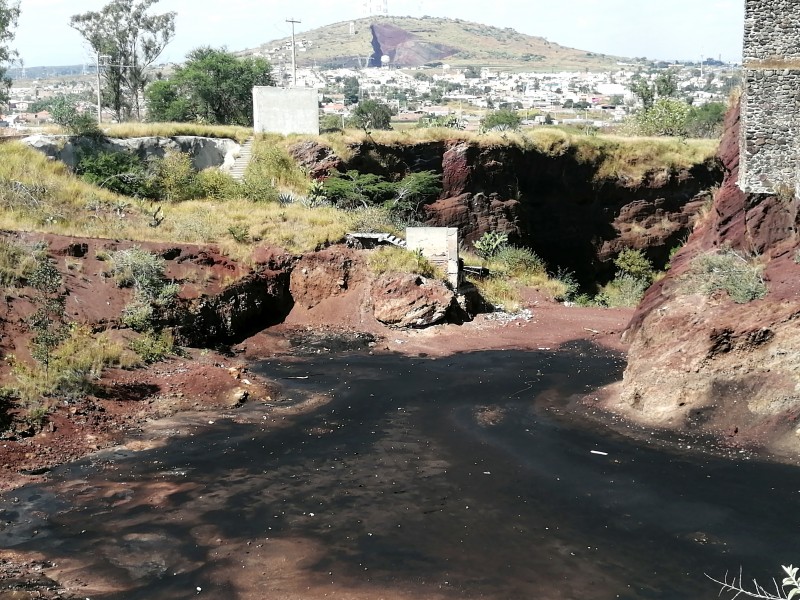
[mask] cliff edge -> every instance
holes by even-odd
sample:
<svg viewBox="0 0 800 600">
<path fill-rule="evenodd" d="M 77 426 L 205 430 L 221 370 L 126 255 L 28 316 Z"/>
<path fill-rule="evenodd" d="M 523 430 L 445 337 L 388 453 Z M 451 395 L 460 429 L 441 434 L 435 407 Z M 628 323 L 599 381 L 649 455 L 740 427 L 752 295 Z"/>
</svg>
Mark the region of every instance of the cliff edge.
<svg viewBox="0 0 800 600">
<path fill-rule="evenodd" d="M 726 174 L 707 217 L 699 223 L 683 248 L 674 258 L 668 274 L 647 292 L 624 336 L 630 342 L 629 359 L 620 395 L 604 400 L 605 407 L 644 425 L 709 435 L 735 446 L 763 448 L 785 457 L 796 457 L 800 446 L 800 329 L 797 322 L 800 317 L 800 263 L 797 198 L 786 195 L 745 194 L 738 188 L 740 119 L 738 107 L 729 113 L 719 154 Z M 766 297 L 739 305 L 723 290 L 709 295 L 694 292 L 687 284 L 696 257 L 722 249 L 730 249 L 761 263 L 767 291 Z"/>
</svg>

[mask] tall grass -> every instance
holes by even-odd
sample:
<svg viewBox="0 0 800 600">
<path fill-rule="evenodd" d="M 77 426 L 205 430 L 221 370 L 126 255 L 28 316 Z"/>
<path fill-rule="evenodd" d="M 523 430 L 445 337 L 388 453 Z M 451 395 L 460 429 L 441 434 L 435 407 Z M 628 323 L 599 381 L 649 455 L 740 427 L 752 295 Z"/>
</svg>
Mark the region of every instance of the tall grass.
<svg viewBox="0 0 800 600">
<path fill-rule="evenodd" d="M 241 143 L 253 136 L 253 129 L 244 127 L 234 126 L 210 125 L 195 123 L 177 123 L 173 122 L 165 123 L 125 122 L 114 124 L 104 125 L 103 130 L 108 137 L 119 138 L 149 137 L 154 136 L 163 137 L 186 136 L 195 136 L 217 138 L 229 138 Z"/>
</svg>

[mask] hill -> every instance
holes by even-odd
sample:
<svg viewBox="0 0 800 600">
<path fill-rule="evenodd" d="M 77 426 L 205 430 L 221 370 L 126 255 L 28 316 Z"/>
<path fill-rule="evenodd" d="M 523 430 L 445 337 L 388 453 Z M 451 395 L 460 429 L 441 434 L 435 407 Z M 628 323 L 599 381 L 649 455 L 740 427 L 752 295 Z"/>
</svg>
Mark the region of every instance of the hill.
<svg viewBox="0 0 800 600">
<path fill-rule="evenodd" d="M 522 34 L 510 28 L 504 29 L 456 19 L 420 17 L 374 17 L 337 23 L 305 32 L 297 36 L 299 66 L 329 68 L 365 66 L 380 66 L 382 56 L 388 56 L 392 65 L 398 67 L 413 67 L 442 62 L 455 66 L 500 67 L 517 70 L 605 70 L 618 61 L 616 57 L 565 47 L 542 38 Z M 284 38 L 266 43 L 257 48 L 243 51 L 239 55 L 258 55 L 268 57 L 275 65 L 291 61 L 291 38 Z"/>
</svg>

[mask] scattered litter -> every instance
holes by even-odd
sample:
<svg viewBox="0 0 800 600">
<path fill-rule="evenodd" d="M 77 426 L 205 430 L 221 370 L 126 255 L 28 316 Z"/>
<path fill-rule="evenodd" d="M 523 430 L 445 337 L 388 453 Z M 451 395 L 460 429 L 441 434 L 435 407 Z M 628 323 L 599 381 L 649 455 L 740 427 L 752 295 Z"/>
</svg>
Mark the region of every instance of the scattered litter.
<svg viewBox="0 0 800 600">
<path fill-rule="evenodd" d="M 584 328 L 585 331 L 595 334 L 599 334 L 600 332 L 596 330 L 589 328 Z"/>
<path fill-rule="evenodd" d="M 525 309 L 512 313 L 500 310 L 487 314 L 485 319 L 496 321 L 503 323 L 508 323 L 518 321 L 523 321 L 528 322 L 532 320 L 533 314 L 530 309 Z"/>
<path fill-rule="evenodd" d="M 592 450 L 591 453 L 592 454 L 604 456 L 608 456 L 608 454 L 609 453 L 600 451 Z"/>
<path fill-rule="evenodd" d="M 393 341 L 397 344 L 402 344 L 407 343 L 403 340 L 397 339 Z"/>
<path fill-rule="evenodd" d="M 304 380 L 309 379 L 309 376 L 293 376 L 291 377 L 287 377 L 286 379 L 300 380 Z"/>
<path fill-rule="evenodd" d="M 540 351 L 549 351 L 552 349 L 549 347 L 540 347 L 536 349 Z"/>
<path fill-rule="evenodd" d="M 489 475 L 492 473 L 489 471 L 484 471 L 483 474 L 485 475 Z"/>
<path fill-rule="evenodd" d="M 251 381 L 247 379 L 241 379 L 242 383 L 246 385 L 252 385 Z"/>
<path fill-rule="evenodd" d="M 209 423 L 208 424 L 212 425 L 216 422 L 212 420 L 211 420 L 207 422 Z"/>
</svg>

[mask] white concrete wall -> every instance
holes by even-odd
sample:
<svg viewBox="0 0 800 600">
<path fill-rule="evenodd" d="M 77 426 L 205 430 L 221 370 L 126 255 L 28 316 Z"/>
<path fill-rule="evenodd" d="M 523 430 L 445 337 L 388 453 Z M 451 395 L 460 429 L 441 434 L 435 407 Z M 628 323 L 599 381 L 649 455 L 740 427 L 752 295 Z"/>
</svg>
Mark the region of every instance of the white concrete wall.
<svg viewBox="0 0 800 600">
<path fill-rule="evenodd" d="M 316 89 L 308 88 L 282 88 L 258 86 L 253 88 L 254 122 L 254 129 L 256 133 L 277 133 L 285 135 L 294 133 L 319 135 L 319 122 L 318 93 Z"/>
<path fill-rule="evenodd" d="M 426 227 L 408 227 L 406 233 L 407 250 L 412 251 L 421 251 L 422 255 L 432 263 L 445 270 L 449 282 L 457 289 L 459 284 L 459 258 L 458 254 L 459 240 L 457 228 Z"/>
</svg>

